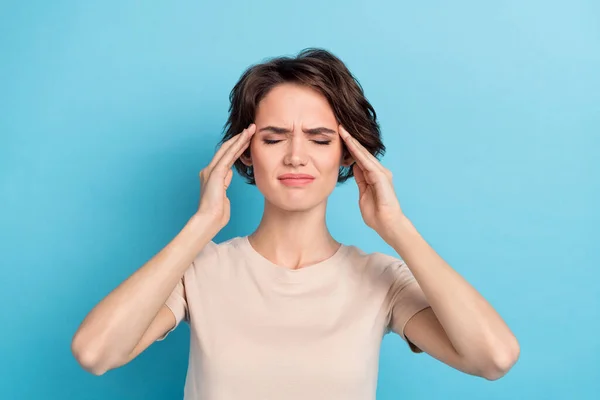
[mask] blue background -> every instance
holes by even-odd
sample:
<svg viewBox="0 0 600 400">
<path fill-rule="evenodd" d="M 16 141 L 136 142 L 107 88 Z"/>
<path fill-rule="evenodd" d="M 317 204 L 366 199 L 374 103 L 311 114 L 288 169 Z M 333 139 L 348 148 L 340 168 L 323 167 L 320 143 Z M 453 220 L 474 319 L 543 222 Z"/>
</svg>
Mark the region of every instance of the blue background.
<svg viewBox="0 0 600 400">
<path fill-rule="evenodd" d="M 70 339 L 89 309 L 170 241 L 196 209 L 199 189 L 198 172 L 210 160 L 227 115 L 228 93 L 246 67 L 272 56 L 291 55 L 308 46 L 324 47 L 338 55 L 358 78 L 379 115 L 387 151 L 381 162 L 393 171 L 397 193 L 406 214 L 432 246 L 497 308 L 521 342 L 521 359 L 503 379 L 492 382 L 465 375 L 425 355 L 413 355 L 397 335 L 385 336 L 381 353 L 378 399 L 599 399 L 600 387 L 600 290 L 599 280 L 600 166 L 600 5 L 593 1 L 418 2 L 378 1 L 130 1 L 3 1 L 0 14 L 0 273 L 0 399 L 181 399 L 187 364 L 189 328 L 184 323 L 165 342 L 156 343 L 130 364 L 99 377 L 83 372 L 70 353 Z M 329 226 L 336 239 L 371 251 L 394 252 L 362 222 L 353 179 L 333 191 L 328 212 Z M 214 240 L 250 233 L 259 221 L 262 208 L 261 194 L 236 175 L 231 189 L 232 221 Z"/>
</svg>

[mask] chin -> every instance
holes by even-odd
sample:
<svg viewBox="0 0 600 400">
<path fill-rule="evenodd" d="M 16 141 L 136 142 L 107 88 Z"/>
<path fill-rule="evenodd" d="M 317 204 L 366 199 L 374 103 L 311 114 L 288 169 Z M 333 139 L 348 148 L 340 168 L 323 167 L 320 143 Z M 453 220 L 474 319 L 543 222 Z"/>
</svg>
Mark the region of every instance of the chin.
<svg viewBox="0 0 600 400">
<path fill-rule="evenodd" d="M 257 180 L 257 187 L 265 198 L 267 202 L 282 210 L 292 212 L 299 212 L 308 211 L 317 207 L 326 202 L 328 197 L 334 189 L 337 182 L 337 175 L 332 187 L 323 187 L 322 183 L 310 189 L 306 188 L 302 189 L 284 188 L 279 183 L 274 187 L 268 184 L 266 188 L 261 184 L 260 180 Z"/>
<path fill-rule="evenodd" d="M 282 210 L 292 212 L 301 212 L 308 211 L 320 205 L 325 199 L 317 199 L 310 196 L 304 196 L 303 198 L 288 196 L 275 196 L 271 198 L 267 197 L 267 201 L 268 201 L 273 205 Z"/>
<path fill-rule="evenodd" d="M 263 195 L 268 203 L 282 210 L 292 212 L 301 212 L 308 211 L 317 207 L 327 200 L 327 196 L 324 196 L 321 192 L 318 196 L 315 192 L 299 192 L 293 193 L 284 193 L 276 192 L 267 193 L 263 192 Z"/>
</svg>

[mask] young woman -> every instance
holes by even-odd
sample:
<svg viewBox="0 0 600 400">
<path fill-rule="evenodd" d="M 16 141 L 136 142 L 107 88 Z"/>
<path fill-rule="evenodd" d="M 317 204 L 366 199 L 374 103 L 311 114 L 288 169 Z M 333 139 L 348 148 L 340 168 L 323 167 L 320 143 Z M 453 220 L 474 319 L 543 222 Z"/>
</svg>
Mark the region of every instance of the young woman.
<svg viewBox="0 0 600 400">
<path fill-rule="evenodd" d="M 392 175 L 375 157 L 384 151 L 375 112 L 358 83 L 340 59 L 325 50 L 307 49 L 294 58 L 280 57 L 248 68 L 231 92 L 230 114 L 222 143 L 211 162 L 200 172 L 201 196 L 198 210 L 169 244 L 107 296 L 87 316 L 73 338 L 72 351 L 84 369 L 99 375 L 129 362 L 155 341 L 164 339 L 183 319 L 190 324 L 190 355 L 185 390 L 185 399 L 375 399 L 380 342 L 385 334 L 393 331 L 404 339 L 414 353 L 425 352 L 460 371 L 493 380 L 502 377 L 519 358 L 518 341 L 491 305 L 429 246 L 403 212 L 394 191 Z M 364 222 L 398 253 L 398 257 L 361 251 L 358 247 L 337 242 L 326 226 L 326 203 L 335 186 L 353 176 L 358 186 L 360 208 Z M 264 195 L 264 214 L 255 232 L 217 244 L 212 239 L 230 220 L 230 204 L 226 194 L 234 168 Z"/>
</svg>

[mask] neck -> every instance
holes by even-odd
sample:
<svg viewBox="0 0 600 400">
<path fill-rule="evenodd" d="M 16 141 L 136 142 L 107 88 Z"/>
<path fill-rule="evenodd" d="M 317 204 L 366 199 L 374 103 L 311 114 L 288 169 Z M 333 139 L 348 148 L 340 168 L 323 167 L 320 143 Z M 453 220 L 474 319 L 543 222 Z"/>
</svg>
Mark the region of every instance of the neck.
<svg viewBox="0 0 600 400">
<path fill-rule="evenodd" d="M 336 252 L 340 245 L 331 235 L 326 225 L 325 213 L 326 209 L 326 200 L 312 209 L 297 211 L 284 210 L 269 203 L 265 200 L 264 212 L 260 223 L 256 230 L 250 235 L 249 239 L 255 250 L 274 263 L 294 269 L 315 263 L 328 258 Z"/>
</svg>

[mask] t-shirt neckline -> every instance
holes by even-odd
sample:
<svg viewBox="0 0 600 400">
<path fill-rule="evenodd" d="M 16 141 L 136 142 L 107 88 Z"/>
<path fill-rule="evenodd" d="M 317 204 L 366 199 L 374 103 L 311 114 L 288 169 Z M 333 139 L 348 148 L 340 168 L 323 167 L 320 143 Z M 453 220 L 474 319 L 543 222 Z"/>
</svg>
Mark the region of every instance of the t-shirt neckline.
<svg viewBox="0 0 600 400">
<path fill-rule="evenodd" d="M 328 258 L 319 262 L 297 269 L 291 269 L 274 263 L 255 250 L 249 240 L 248 234 L 240 238 L 243 250 L 250 258 L 253 264 L 256 263 L 256 268 L 270 275 L 277 280 L 285 282 L 298 283 L 310 281 L 315 279 L 320 280 L 330 273 L 337 270 L 336 266 L 347 255 L 349 247 L 342 242 L 336 252 Z"/>
</svg>

